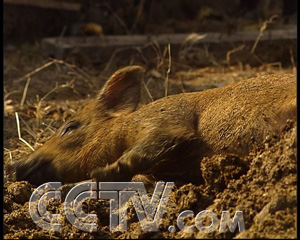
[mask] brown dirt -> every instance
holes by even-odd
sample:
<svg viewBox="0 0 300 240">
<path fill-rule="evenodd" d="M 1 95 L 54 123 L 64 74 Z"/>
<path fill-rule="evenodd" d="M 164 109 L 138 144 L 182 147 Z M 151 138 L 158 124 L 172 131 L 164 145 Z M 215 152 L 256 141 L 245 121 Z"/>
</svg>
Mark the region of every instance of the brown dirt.
<svg viewBox="0 0 300 240">
<path fill-rule="evenodd" d="M 27 55 L 29 49 L 6 54 L 4 67 L 5 89 L 4 144 L 5 149 L 4 222 L 4 238 L 8 239 L 33 238 L 99 238 L 236 238 L 296 238 L 297 186 L 296 163 L 297 142 L 296 137 L 296 122 L 288 122 L 283 128 L 284 135 L 280 136 L 271 136 L 266 139 L 263 147 L 254 149 L 246 158 L 232 155 L 218 155 L 203 159 L 200 165 L 205 183 L 201 185 L 186 184 L 182 185 L 176 185 L 171 194 L 163 220 L 158 232 L 152 233 L 146 233 L 142 231 L 137 220 L 137 216 L 133 208 L 129 207 L 128 231 L 112 233 L 109 230 L 109 203 L 104 200 L 91 200 L 88 204 L 91 213 L 96 213 L 99 219 L 99 227 L 97 233 L 89 233 L 78 230 L 66 220 L 61 232 L 56 233 L 43 230 L 35 225 L 28 212 L 28 201 L 35 187 L 27 182 L 13 182 L 9 174 L 10 170 L 8 163 L 12 161 L 18 161 L 32 151 L 18 139 L 15 116 L 15 112 L 19 112 L 22 137 L 32 146 L 36 148 L 45 142 L 62 123 L 83 106 L 86 100 L 95 95 L 106 79 L 114 69 L 104 72 L 93 67 L 82 69 L 89 74 L 86 75 L 76 68 L 57 63 L 32 76 L 23 106 L 20 104 L 27 79 L 17 81 L 20 77 L 42 65 L 48 60 L 39 58 L 37 54 Z M 292 73 L 290 69 L 278 69 L 271 66 L 265 66 L 261 68 L 242 67 L 193 69 L 183 70 L 175 69 L 170 76 L 169 95 L 182 91 L 190 91 L 201 90 L 213 87 L 217 87 L 258 75 L 282 72 Z M 174 234 L 167 231 L 170 225 L 176 225 L 176 220 L 179 213 L 185 209 L 193 210 L 195 214 L 205 209 L 214 211 L 220 219 L 221 211 L 228 210 L 232 218 L 234 211 L 243 210 L 246 232 L 224 233 L 214 232 L 210 234 L 205 234 L 195 229 L 194 233 L 187 234 L 177 230 Z M 157 99 L 164 95 L 164 88 L 165 70 L 161 69 L 149 69 L 145 81 L 153 98 Z M 56 202 L 50 202 L 50 209 L 62 210 L 63 205 Z M 59 89 L 51 93 L 40 103 L 41 98 L 55 87 L 57 81 Z M 150 98 L 145 90 L 143 102 L 149 102 Z M 148 182 L 149 190 L 153 191 L 153 186 Z M 68 82 L 72 82 L 68 87 L 61 87 Z M 186 224 L 193 224 L 192 218 Z"/>
</svg>

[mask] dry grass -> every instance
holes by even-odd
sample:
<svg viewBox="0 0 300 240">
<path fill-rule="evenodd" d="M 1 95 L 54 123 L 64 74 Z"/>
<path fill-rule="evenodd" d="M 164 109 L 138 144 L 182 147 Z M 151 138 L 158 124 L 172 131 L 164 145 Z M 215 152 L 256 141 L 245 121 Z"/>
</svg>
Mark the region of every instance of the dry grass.
<svg viewBox="0 0 300 240">
<path fill-rule="evenodd" d="M 294 55 L 292 49 L 289 50 L 291 61 L 293 72 L 295 75 L 297 71 L 295 63 Z"/>
<path fill-rule="evenodd" d="M 48 116 L 49 112 L 54 111 L 54 114 L 59 113 L 55 102 L 48 101 L 49 96 L 56 94 L 61 90 L 67 88 L 71 89 L 73 93 L 79 96 L 81 96 L 75 87 L 75 78 L 81 79 L 83 81 L 83 85 L 87 85 L 95 87 L 92 82 L 90 76 L 81 69 L 76 66 L 60 60 L 52 59 L 50 61 L 35 68 L 31 71 L 19 78 L 9 81 L 15 81 L 13 86 L 19 86 L 21 82 L 27 79 L 23 91 L 17 90 L 12 90 L 6 86 L 4 99 L 5 127 L 5 134 L 7 139 L 5 145 L 5 162 L 11 162 L 15 156 L 17 160 L 33 151 L 37 147 L 43 144 L 55 131 L 57 127 L 53 127 L 52 124 L 56 122 L 60 122 L 60 120 L 55 120 L 52 116 Z M 57 66 L 55 71 L 59 74 L 63 74 L 73 72 L 69 76 L 70 79 L 61 84 L 56 83 L 55 87 L 51 89 L 45 94 L 41 98 L 36 94 L 36 103 L 32 102 L 33 96 L 31 89 L 34 90 L 38 89 L 42 86 L 43 90 L 49 88 L 50 84 L 44 84 L 43 76 L 47 75 L 48 72 L 53 70 L 46 70 L 53 65 Z M 21 94 L 21 100 L 17 102 L 16 97 Z M 10 137 L 10 135 L 16 135 L 18 138 Z M 71 112 L 71 108 L 64 112 Z M 12 113 L 14 116 L 14 122 L 12 117 Z M 12 132 L 16 130 L 16 134 Z"/>
<path fill-rule="evenodd" d="M 244 44 L 241 45 L 235 48 L 228 51 L 227 50 L 226 57 L 226 61 L 228 65 L 229 67 L 230 65 L 230 58 L 231 54 L 235 53 L 239 51 L 240 51 L 245 48 L 246 45 Z"/>
<path fill-rule="evenodd" d="M 263 22 L 260 28 L 260 30 L 256 40 L 253 45 L 251 50 L 251 54 L 254 54 L 256 48 L 260 40 L 263 35 L 263 33 L 267 28 L 268 24 L 271 24 L 275 18 L 278 18 L 278 15 L 274 15 L 272 16 L 267 20 Z"/>
<path fill-rule="evenodd" d="M 15 112 L 16 121 L 17 125 L 18 136 L 19 140 L 25 144 L 27 146 L 33 151 L 35 151 L 33 147 L 25 140 L 21 137 L 21 133 L 19 120 L 19 116 L 17 112 Z"/>
<path fill-rule="evenodd" d="M 168 46 L 168 57 L 169 55 L 168 64 L 168 69 L 166 73 L 165 86 L 165 96 L 169 95 L 168 94 L 169 79 L 169 75 L 171 70 L 172 61 L 171 63 L 171 48 L 169 43 Z"/>
</svg>

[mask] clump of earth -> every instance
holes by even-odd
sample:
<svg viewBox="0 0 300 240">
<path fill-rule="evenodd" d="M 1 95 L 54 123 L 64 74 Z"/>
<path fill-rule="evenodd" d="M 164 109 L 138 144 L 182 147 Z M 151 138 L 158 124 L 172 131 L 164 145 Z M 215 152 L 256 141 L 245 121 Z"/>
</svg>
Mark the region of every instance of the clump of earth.
<svg viewBox="0 0 300 240">
<path fill-rule="evenodd" d="M 97 231 L 92 233 L 82 231 L 71 225 L 63 214 L 63 226 L 60 232 L 54 232 L 43 230 L 34 223 L 29 213 L 29 198 L 36 187 L 25 181 L 17 182 L 6 181 L 4 187 L 4 238 L 9 239 L 34 238 L 65 238 L 69 239 L 90 238 L 215 238 L 296 238 L 297 191 L 296 151 L 297 153 L 296 123 L 288 120 L 281 136 L 268 136 L 263 145 L 253 150 L 248 156 L 241 158 L 235 155 L 216 155 L 202 159 L 200 166 L 204 180 L 203 184 L 196 185 L 191 183 L 174 186 L 167 204 L 158 232 L 146 232 L 142 231 L 136 212 L 130 203 L 128 210 L 128 230 L 124 232 L 119 231 L 111 232 L 109 228 L 109 202 L 105 200 L 89 200 L 84 203 L 88 213 L 93 213 L 97 215 L 98 221 Z M 236 211 L 242 211 L 245 225 L 245 232 L 239 232 L 238 226 L 233 233 L 227 228 L 226 233 L 221 233 L 217 230 L 211 233 L 205 233 L 194 227 L 192 233 L 186 233 L 180 230 L 176 224 L 178 214 L 185 210 L 190 210 L 194 212 L 194 216 L 202 210 L 212 210 L 220 219 L 223 211 L 229 211 L 231 219 Z M 63 213 L 63 203 L 56 201 L 49 201 L 48 210 L 57 213 Z M 187 218 L 185 223 L 187 226 L 195 224 L 194 218 Z M 149 194 L 153 193 L 154 183 L 147 183 Z M 173 226 L 171 233 L 169 226 Z M 69 186 L 64 186 L 67 191 Z"/>
<path fill-rule="evenodd" d="M 36 149 L 49 139 L 62 123 L 84 106 L 87 100 L 95 96 L 110 74 L 116 70 L 112 67 L 105 71 L 101 68 L 92 67 L 81 69 L 67 65 L 56 63 L 28 77 L 20 78 L 42 67 L 41 63 L 46 61 L 40 57 L 28 55 L 19 50 L 14 54 L 6 54 L 4 68 L 4 114 L 4 146 L 5 150 L 4 161 L 4 239 L 36 238 L 69 239 L 92 238 L 100 239 L 115 238 L 254 238 L 296 238 L 297 196 L 297 164 L 296 155 L 297 151 L 296 122 L 289 121 L 283 126 L 281 135 L 268 136 L 260 146 L 256 146 L 248 156 L 244 157 L 233 155 L 219 155 L 203 158 L 199 164 L 204 181 L 200 184 L 186 183 L 176 183 L 171 192 L 158 232 L 144 232 L 141 227 L 134 207 L 130 203 L 128 208 L 127 231 L 111 232 L 109 226 L 110 206 L 107 200 L 91 200 L 84 203 L 84 212 L 97 215 L 97 232 L 85 232 L 71 225 L 64 215 L 64 204 L 59 201 L 50 201 L 47 210 L 51 213 L 62 214 L 62 229 L 57 232 L 46 231 L 35 224 L 29 213 L 29 200 L 36 187 L 25 181 L 13 181 L 10 175 L 9 162 L 21 160 L 31 152 L 29 145 Z M 213 67 L 193 69 L 187 66 L 181 67 L 174 65 L 169 80 L 169 95 L 187 91 L 199 91 L 214 87 L 218 87 L 253 77 L 275 73 L 290 73 L 295 70 L 274 68 L 269 64 L 256 69 L 249 66 Z M 232 220 L 236 211 L 243 211 L 245 231 L 240 233 L 238 227 L 232 233 L 227 226 L 225 233 L 221 233 L 217 230 L 210 233 L 204 233 L 194 226 L 192 233 L 181 232 L 177 225 L 178 214 L 186 210 L 193 211 L 194 217 L 203 210 L 211 210 L 220 220 L 223 211 L 228 211 Z M 148 69 L 145 79 L 145 85 L 149 88 L 143 94 L 143 103 L 163 97 L 165 93 L 165 66 Z M 152 180 L 145 183 L 149 196 L 153 193 L 156 182 Z M 63 189 L 63 198 L 73 185 L 64 185 Z M 194 218 L 186 218 L 185 225 L 195 225 Z M 23 140 L 27 140 L 28 146 L 19 140 L 19 131 Z M 210 218 L 204 220 L 203 225 L 210 226 Z M 18 112 L 20 128 L 16 123 L 16 112 Z M 146 178 L 140 178 L 143 182 Z"/>
</svg>

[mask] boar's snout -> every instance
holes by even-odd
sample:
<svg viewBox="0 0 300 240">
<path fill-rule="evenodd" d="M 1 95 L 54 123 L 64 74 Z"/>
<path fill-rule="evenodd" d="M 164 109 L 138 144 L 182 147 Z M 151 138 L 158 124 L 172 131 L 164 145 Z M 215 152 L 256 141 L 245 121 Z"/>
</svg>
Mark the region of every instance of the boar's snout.
<svg viewBox="0 0 300 240">
<path fill-rule="evenodd" d="M 50 159 L 45 158 L 41 159 L 40 157 L 31 156 L 26 160 L 28 161 L 19 161 L 15 163 L 14 164 L 15 173 L 15 177 L 17 181 L 25 180 L 30 182 L 31 184 L 39 186 L 40 185 L 47 182 L 53 182 L 60 181 L 60 178 L 59 178 L 56 170 Z"/>
</svg>

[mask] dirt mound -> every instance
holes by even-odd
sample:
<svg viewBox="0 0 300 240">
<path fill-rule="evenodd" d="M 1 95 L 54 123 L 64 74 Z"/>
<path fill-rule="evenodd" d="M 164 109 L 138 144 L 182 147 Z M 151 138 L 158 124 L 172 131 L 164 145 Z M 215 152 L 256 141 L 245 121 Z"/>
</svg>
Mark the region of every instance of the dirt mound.
<svg viewBox="0 0 300 240">
<path fill-rule="evenodd" d="M 4 238 L 11 238 L 132 238 L 257 238 L 296 238 L 297 187 L 296 164 L 296 123 L 289 120 L 283 129 L 284 133 L 282 136 L 269 136 L 264 143 L 264 147 L 255 149 L 246 157 L 242 159 L 233 155 L 216 155 L 202 160 L 201 167 L 205 183 L 201 185 L 186 184 L 181 186 L 176 185 L 171 194 L 158 232 L 143 232 L 138 221 L 137 214 L 131 205 L 128 210 L 128 232 L 109 232 L 109 202 L 105 200 L 91 200 L 86 203 L 87 212 L 97 214 L 98 222 L 98 232 L 90 233 L 79 230 L 70 224 L 64 216 L 62 231 L 58 232 L 50 232 L 43 230 L 34 223 L 28 211 L 29 207 L 28 199 L 35 188 L 27 182 L 6 182 L 4 188 Z M 246 232 L 239 232 L 237 227 L 233 234 L 227 228 L 225 234 L 218 231 L 206 233 L 200 231 L 195 227 L 193 233 L 185 233 L 178 228 L 177 221 L 178 214 L 185 210 L 192 210 L 195 215 L 203 210 L 211 210 L 220 218 L 222 211 L 229 211 L 231 218 L 236 211 L 242 211 L 245 225 Z M 63 211 L 63 203 L 52 201 L 49 205 L 48 210 L 58 213 Z M 188 218 L 185 224 L 190 225 L 195 223 L 194 219 Z M 153 192 L 154 186 L 148 186 L 149 192 Z"/>
<path fill-rule="evenodd" d="M 297 144 L 296 139 L 296 123 L 288 122 L 281 136 L 271 136 L 265 139 L 264 145 L 253 150 L 251 154 L 243 158 L 233 155 L 218 155 L 203 159 L 200 165 L 204 181 L 202 185 L 189 184 L 181 185 L 177 184 L 172 191 L 158 232 L 143 233 L 138 220 L 137 214 L 132 206 L 128 208 L 128 232 L 111 232 L 109 228 L 109 202 L 105 200 L 90 200 L 84 207 L 90 213 L 96 213 L 98 221 L 98 231 L 93 233 L 84 232 L 71 225 L 63 214 L 63 226 L 61 232 L 50 232 L 42 229 L 33 222 L 29 213 L 29 199 L 36 186 L 33 186 L 27 182 L 12 182 L 8 176 L 9 170 L 7 166 L 10 161 L 18 161 L 31 152 L 27 145 L 18 139 L 18 132 L 16 123 L 15 112 L 19 112 L 20 124 L 20 130 L 23 138 L 35 149 L 48 140 L 63 122 L 85 105 L 86 101 L 96 95 L 100 87 L 115 69 L 102 73 L 103 69 L 93 68 L 83 71 L 65 64 L 56 63 L 28 79 L 19 80 L 20 77 L 41 66 L 42 59 L 25 55 L 21 50 L 17 54 L 5 56 L 6 63 L 4 68 L 5 88 L 4 146 L 5 150 L 4 160 L 5 164 L 4 205 L 4 238 L 8 239 L 33 238 L 69 238 L 95 238 L 99 239 L 112 238 L 248 238 L 296 238 L 296 219 L 297 205 L 296 190 L 297 186 L 296 163 Z M 261 68 L 246 68 L 234 67 L 230 68 L 174 69 L 174 74 L 170 76 L 170 84 L 178 85 L 177 77 L 182 84 L 180 91 L 197 91 L 209 88 L 222 86 L 256 76 L 281 72 L 292 73 L 291 69 L 279 69 L 266 65 Z M 220 218 L 222 211 L 229 211 L 231 218 L 237 210 L 243 211 L 246 232 L 239 233 L 238 229 L 232 234 L 227 227 L 225 234 L 217 231 L 208 234 L 201 232 L 195 227 L 193 233 L 185 233 L 179 230 L 177 223 L 177 217 L 183 210 L 191 210 L 195 215 L 203 210 L 211 210 Z M 150 101 L 149 95 L 154 99 L 164 96 L 165 72 L 161 69 L 149 70 L 144 82 L 149 89 L 150 94 L 145 93 L 145 103 Z M 47 209 L 53 213 L 64 213 L 63 204 L 58 201 L 52 201 Z M 146 186 L 149 193 L 153 193 L 154 187 L 152 179 L 137 178 L 136 181 L 147 181 Z M 63 196 L 71 189 L 72 185 L 64 185 L 63 190 Z M 194 224 L 194 219 L 187 219 L 186 225 Z M 170 89 L 169 94 L 174 94 L 178 89 Z M 26 100 L 21 104 L 25 95 Z M 28 90 L 24 91 L 28 83 Z M 67 82 L 69 87 L 65 88 Z"/>
</svg>

